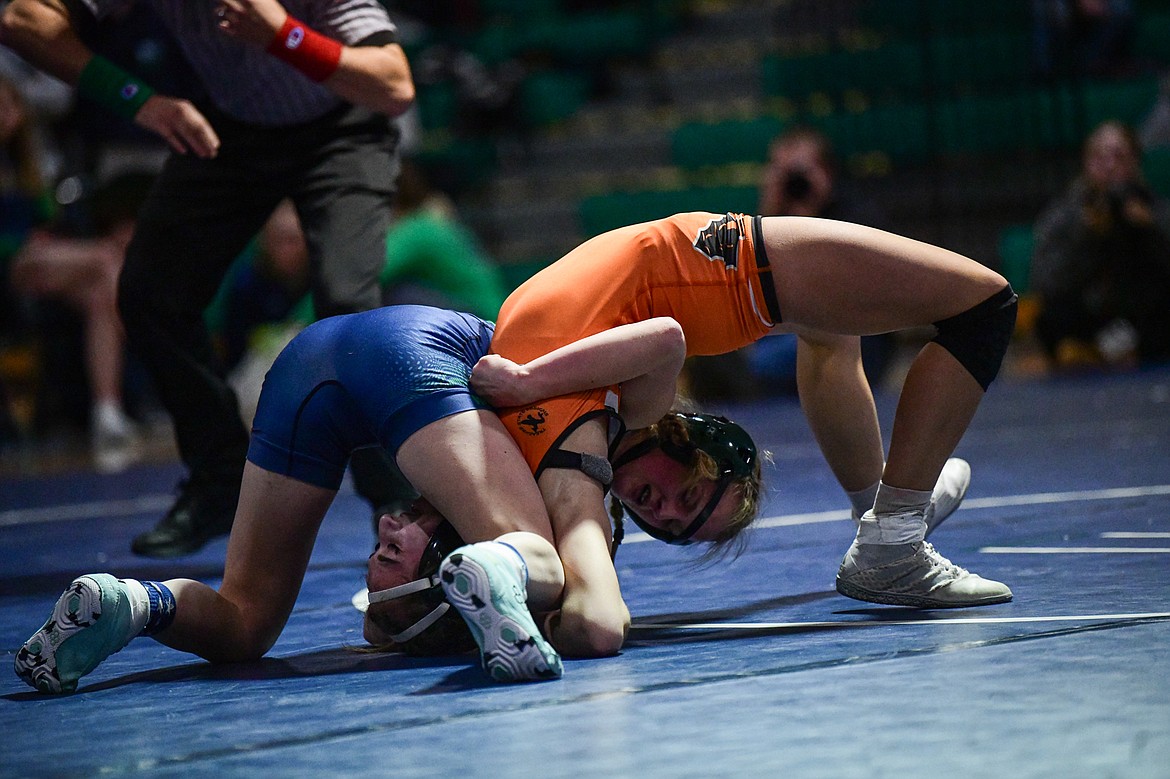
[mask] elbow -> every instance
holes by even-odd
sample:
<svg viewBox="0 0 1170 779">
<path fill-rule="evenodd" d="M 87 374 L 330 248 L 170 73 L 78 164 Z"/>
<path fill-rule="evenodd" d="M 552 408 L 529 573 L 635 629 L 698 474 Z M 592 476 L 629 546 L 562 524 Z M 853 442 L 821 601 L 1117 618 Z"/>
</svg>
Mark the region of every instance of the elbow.
<svg viewBox="0 0 1170 779">
<path fill-rule="evenodd" d="M 685 332 L 681 324 L 670 317 L 668 331 L 671 353 L 676 359 L 681 369 L 682 362 L 685 360 L 687 348 Z"/>
<path fill-rule="evenodd" d="M 685 332 L 681 324 L 672 317 L 663 316 L 656 319 L 654 323 L 657 329 L 654 335 L 654 340 L 658 353 L 677 365 L 681 369 L 682 364 L 685 359 L 687 346 Z"/>
<path fill-rule="evenodd" d="M 628 623 L 624 626 L 612 625 L 591 625 L 585 634 L 581 646 L 581 657 L 605 657 L 617 655 L 623 646 L 628 628 Z"/>
<path fill-rule="evenodd" d="M 396 45 L 390 45 L 383 50 L 384 57 L 381 62 L 382 86 L 377 101 L 377 109 L 393 118 L 402 115 L 412 106 L 416 98 L 416 91 L 409 63 L 404 52 Z"/>
<path fill-rule="evenodd" d="M 570 629 L 571 635 L 563 637 L 568 639 L 565 653 L 573 657 L 590 658 L 614 656 L 620 652 L 629 630 L 630 620 L 628 612 L 623 609 L 623 614 L 605 615 L 596 615 L 588 619 L 582 620 L 575 626 Z"/>
<path fill-rule="evenodd" d="M 399 91 L 387 96 L 382 111 L 391 117 L 395 118 L 407 112 L 414 102 L 415 97 L 414 88 L 410 86 L 409 90 Z"/>
<path fill-rule="evenodd" d="M 391 118 L 396 118 L 402 115 L 413 105 L 415 98 L 415 89 L 412 81 L 408 78 L 401 81 L 394 81 L 387 83 L 369 103 L 368 107 Z"/>
<path fill-rule="evenodd" d="M 26 36 L 29 25 L 27 14 L 23 12 L 23 6 L 18 3 L 12 3 L 0 12 L 0 44 L 10 47 L 19 51 L 19 42 Z"/>
</svg>

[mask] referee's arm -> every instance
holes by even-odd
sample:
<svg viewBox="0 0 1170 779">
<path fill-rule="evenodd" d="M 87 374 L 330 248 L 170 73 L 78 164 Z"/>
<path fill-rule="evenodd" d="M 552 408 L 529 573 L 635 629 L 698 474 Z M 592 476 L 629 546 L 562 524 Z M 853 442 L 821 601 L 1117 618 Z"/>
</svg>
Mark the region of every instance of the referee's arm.
<svg viewBox="0 0 1170 779">
<path fill-rule="evenodd" d="M 63 0 L 12 0 L 0 16 L 0 42 L 12 48 L 35 67 L 78 88 L 81 93 L 121 116 L 159 135 L 178 154 L 192 153 L 204 158 L 215 157 L 218 151 L 219 139 L 207 120 L 189 101 L 155 93 L 148 86 L 90 50 L 75 31 L 70 10 Z"/>
<path fill-rule="evenodd" d="M 353 46 L 344 45 L 315 31 L 303 24 L 295 44 L 288 47 L 301 49 L 294 55 L 281 57 L 300 69 L 307 55 L 310 59 L 306 73 L 312 77 L 316 68 L 325 65 L 328 75 L 317 80 L 346 101 L 395 117 L 404 113 L 414 101 L 415 91 L 408 60 L 404 51 L 391 34 L 372 36 Z M 280 56 L 282 37 L 293 23 L 302 24 L 290 16 L 278 0 L 221 0 L 217 13 L 220 17 L 218 28 L 223 34 L 258 46 Z M 319 61 L 318 57 L 333 58 L 334 47 L 339 47 L 339 58 L 326 64 Z M 314 39 L 325 44 L 325 49 L 321 49 Z M 311 57 L 309 52 L 320 52 Z"/>
<path fill-rule="evenodd" d="M 35 67 L 72 85 L 76 85 L 92 54 L 73 29 L 68 9 L 62 0 L 14 0 L 5 8 L 0 21 L 0 42 L 12 48 Z"/>
</svg>

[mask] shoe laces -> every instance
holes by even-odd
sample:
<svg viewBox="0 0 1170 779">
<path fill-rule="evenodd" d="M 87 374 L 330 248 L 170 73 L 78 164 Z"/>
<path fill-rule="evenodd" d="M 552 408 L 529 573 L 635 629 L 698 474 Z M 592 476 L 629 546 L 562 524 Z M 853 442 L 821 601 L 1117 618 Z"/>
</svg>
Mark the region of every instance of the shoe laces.
<svg viewBox="0 0 1170 779">
<path fill-rule="evenodd" d="M 938 552 L 929 541 L 922 541 L 922 548 L 925 555 L 931 560 L 933 564 L 943 568 L 954 577 L 958 578 L 968 576 L 969 572 L 965 569 L 953 563 L 947 558 Z"/>
</svg>

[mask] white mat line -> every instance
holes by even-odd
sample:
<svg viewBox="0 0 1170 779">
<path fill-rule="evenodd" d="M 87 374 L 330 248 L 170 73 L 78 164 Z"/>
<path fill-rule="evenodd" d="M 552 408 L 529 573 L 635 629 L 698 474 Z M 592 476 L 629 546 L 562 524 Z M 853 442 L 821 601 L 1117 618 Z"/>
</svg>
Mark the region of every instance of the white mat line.
<svg viewBox="0 0 1170 779">
<path fill-rule="evenodd" d="M 105 518 L 163 511 L 169 509 L 175 499 L 175 494 L 154 494 L 132 499 L 95 501 L 30 509 L 17 509 L 0 512 L 0 527 L 24 524 L 36 524 L 78 519 Z"/>
<path fill-rule="evenodd" d="M 173 494 L 151 494 L 132 499 L 83 502 L 72 504 L 0 511 L 0 527 L 17 525 L 151 513 L 168 509 L 176 498 Z M 967 498 L 959 510 L 1095 500 L 1109 500 L 1162 495 L 1170 495 L 1170 485 L 1151 485 L 1146 487 L 1114 488 L 1095 490 L 1041 493 L 990 498 Z M 753 526 L 758 529 L 848 520 L 851 516 L 849 510 L 831 510 L 760 518 Z M 644 533 L 632 532 L 623 543 L 639 543 L 652 540 Z"/>
<path fill-rule="evenodd" d="M 1042 493 L 986 498 L 965 499 L 960 509 L 979 508 L 990 508 L 1010 506 L 1097 500 L 1109 500 L 1164 495 L 1170 495 L 1170 485 L 1152 485 L 1142 487 L 1120 488 Z"/>
<path fill-rule="evenodd" d="M 1151 496 L 1170 495 L 1170 485 L 1153 485 L 1145 487 L 1113 488 L 1094 490 L 1041 493 L 990 498 L 966 499 L 959 509 L 996 508 L 1015 506 L 1095 500 L 1111 500 Z M 752 525 L 753 529 L 761 529 L 847 520 L 852 518 L 849 510 L 828 511 L 805 513 L 760 518 Z M 653 540 L 645 533 L 631 532 L 622 543 L 640 543 Z"/>
<path fill-rule="evenodd" d="M 861 626 L 935 626 L 969 624 L 1004 624 L 1158 619 L 1170 619 L 1170 612 L 1042 616 L 1024 617 L 968 617 L 915 620 L 855 620 L 798 622 L 718 623 L 633 623 L 631 630 L 716 630 L 761 631 L 804 628 L 845 628 Z"/>
<path fill-rule="evenodd" d="M 1016 547 L 990 546 L 980 548 L 978 552 L 988 554 L 1170 554 L 1170 548 L 1164 547 Z"/>
<path fill-rule="evenodd" d="M 1170 539 L 1170 532 L 1119 531 L 1113 532 L 1104 532 L 1100 534 L 1100 538 L 1111 539 Z"/>
</svg>

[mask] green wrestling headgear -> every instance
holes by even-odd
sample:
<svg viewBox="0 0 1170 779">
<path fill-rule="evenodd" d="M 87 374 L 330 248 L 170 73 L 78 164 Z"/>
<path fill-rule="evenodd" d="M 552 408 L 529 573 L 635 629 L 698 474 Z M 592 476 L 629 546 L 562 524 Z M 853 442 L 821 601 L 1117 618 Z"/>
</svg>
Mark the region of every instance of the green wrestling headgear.
<svg viewBox="0 0 1170 779">
<path fill-rule="evenodd" d="M 653 436 L 633 446 L 613 462 L 614 471 L 659 447 L 671 458 L 687 466 L 693 466 L 696 451 L 702 451 L 713 459 L 718 471 L 716 488 L 707 504 L 683 532 L 676 535 L 655 527 L 644 521 L 627 505 L 621 505 L 638 527 L 655 539 L 669 543 L 682 545 L 691 543 L 691 538 L 707 521 L 732 482 L 751 476 L 756 466 L 758 455 L 756 446 L 750 435 L 740 426 L 722 416 L 676 412 L 671 413 L 686 426 L 688 440 L 682 444 Z"/>
</svg>

